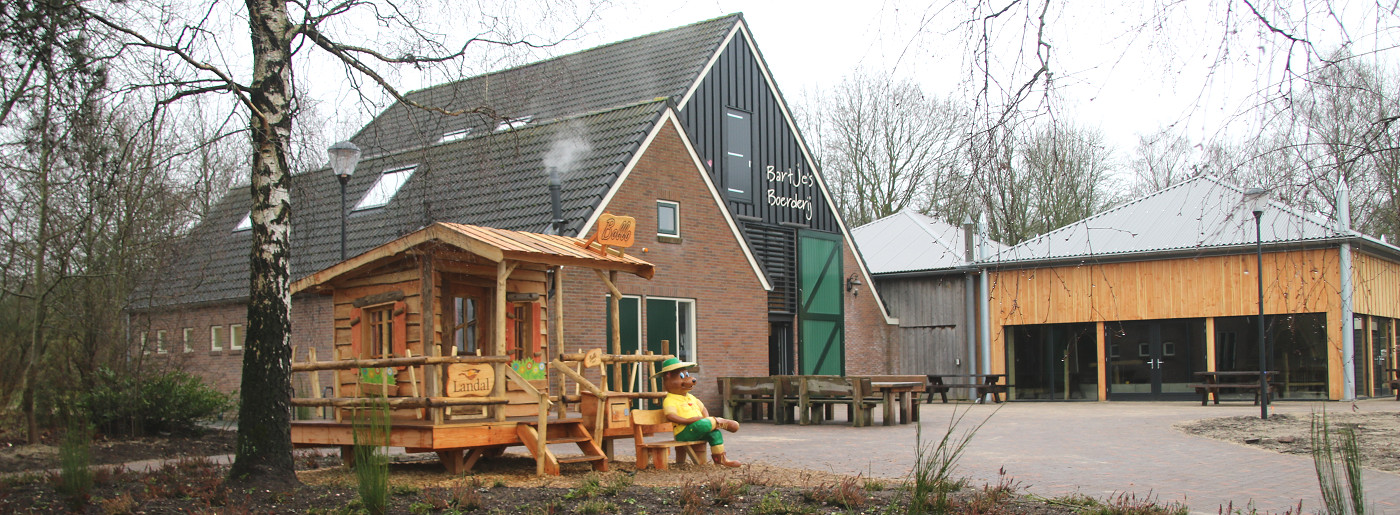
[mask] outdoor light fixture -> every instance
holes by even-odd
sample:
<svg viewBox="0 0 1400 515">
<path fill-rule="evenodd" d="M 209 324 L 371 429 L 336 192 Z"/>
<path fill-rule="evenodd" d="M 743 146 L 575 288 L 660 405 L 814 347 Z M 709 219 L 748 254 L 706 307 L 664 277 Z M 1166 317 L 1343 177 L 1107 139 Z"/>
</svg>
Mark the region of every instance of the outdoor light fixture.
<svg viewBox="0 0 1400 515">
<path fill-rule="evenodd" d="M 846 279 L 846 291 L 850 292 L 854 296 L 858 296 L 858 292 L 857 287 L 863 284 L 854 272 Z"/>
<path fill-rule="evenodd" d="M 1269 398 L 1267 360 L 1264 315 L 1264 294 L 1262 274 L 1262 242 L 1261 221 L 1262 215 L 1267 204 L 1268 189 L 1254 187 L 1246 189 L 1244 193 L 1244 199 L 1253 215 L 1256 227 L 1256 246 L 1257 260 L 1256 277 L 1258 289 L 1258 305 L 1259 311 L 1257 323 L 1257 342 L 1259 355 L 1260 388 L 1259 393 L 1261 413 L 1261 419 L 1267 419 Z"/>
<path fill-rule="evenodd" d="M 340 240 L 340 258 L 343 262 L 346 258 L 346 186 L 355 169 L 362 154 L 360 148 L 348 141 L 341 141 L 331 146 L 328 150 L 331 168 L 336 175 L 340 183 L 341 205 L 340 203 L 342 218 Z"/>
</svg>

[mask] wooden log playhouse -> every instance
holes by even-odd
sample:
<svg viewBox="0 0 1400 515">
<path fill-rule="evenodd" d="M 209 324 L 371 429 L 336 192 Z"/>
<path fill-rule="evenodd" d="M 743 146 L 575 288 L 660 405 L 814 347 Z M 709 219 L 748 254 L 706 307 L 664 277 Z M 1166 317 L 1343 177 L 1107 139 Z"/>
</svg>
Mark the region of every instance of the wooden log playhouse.
<svg viewBox="0 0 1400 515">
<path fill-rule="evenodd" d="M 667 355 L 621 355 L 616 282 L 619 272 L 651 279 L 654 266 L 610 247 L 619 243 L 447 223 L 436 223 L 293 283 L 293 293 L 332 294 L 335 320 L 331 360 L 319 360 L 313 348 L 291 368 L 310 396 L 293 398 L 292 406 L 322 408 L 323 419 L 293 421 L 290 437 L 297 447 L 338 447 L 348 458 L 355 442 L 355 421 L 373 408 L 387 406 L 390 418 L 389 445 L 403 447 L 409 452 L 436 452 L 450 474 L 468 472 L 478 460 L 501 454 L 506 447 L 523 446 L 536 458 L 536 474 L 559 474 L 562 463 L 588 462 L 596 470 L 606 470 L 613 439 L 634 437 L 628 414 L 630 405 L 640 399 L 661 399 L 666 393 L 644 380 Z M 566 265 L 570 272 L 594 270 L 612 296 L 611 352 L 564 353 L 562 285 Z M 577 444 L 577 456 L 555 456 L 550 444 Z M 322 394 L 322 371 L 330 371 L 329 395 Z"/>
</svg>

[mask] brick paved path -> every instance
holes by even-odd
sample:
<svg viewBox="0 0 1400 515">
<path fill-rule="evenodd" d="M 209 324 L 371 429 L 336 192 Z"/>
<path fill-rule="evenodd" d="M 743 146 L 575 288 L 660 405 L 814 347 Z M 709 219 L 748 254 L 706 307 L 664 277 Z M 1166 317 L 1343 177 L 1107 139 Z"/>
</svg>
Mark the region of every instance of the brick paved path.
<svg viewBox="0 0 1400 515">
<path fill-rule="evenodd" d="M 976 485 L 995 481 L 1000 468 L 1034 494 L 1051 497 L 1077 492 L 1100 498 L 1122 492 L 1186 503 L 1195 513 L 1217 513 L 1219 506 L 1232 500 L 1237 508 L 1252 500 L 1258 509 L 1279 512 L 1302 501 L 1305 513 L 1321 510 L 1313 464 L 1309 456 L 1288 455 L 1187 435 L 1172 428 L 1175 423 L 1203 418 L 1259 414 L 1258 408 L 1247 403 L 1202 407 L 1198 403 L 1176 402 L 1005 403 L 975 436 L 960 463 L 959 474 L 972 478 Z M 820 426 L 778 426 L 756 422 L 745 424 L 740 433 L 727 437 L 726 445 L 735 459 L 781 466 L 890 478 L 905 476 L 912 467 L 916 425 L 853 427 L 836 422 Z M 1380 513 L 1400 513 L 1400 475 L 1367 469 L 1364 479 L 1369 500 Z M 954 404 L 923 404 L 921 416 L 925 441 L 940 438 L 954 409 Z M 1304 415 L 1322 407 L 1323 403 L 1287 402 L 1271 406 L 1272 411 Z M 1359 411 L 1400 411 L 1400 401 L 1379 399 L 1357 402 Z M 969 428 L 997 410 L 996 405 L 973 405 L 963 424 Z M 1325 403 L 1327 410 L 1351 410 L 1351 403 Z"/>
</svg>

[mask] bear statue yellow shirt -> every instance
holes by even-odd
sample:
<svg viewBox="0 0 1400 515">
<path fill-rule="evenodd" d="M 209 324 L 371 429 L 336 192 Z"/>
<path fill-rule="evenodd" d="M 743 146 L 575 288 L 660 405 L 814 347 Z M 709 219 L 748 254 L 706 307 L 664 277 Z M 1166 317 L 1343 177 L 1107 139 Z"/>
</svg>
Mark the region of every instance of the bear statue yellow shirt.
<svg viewBox="0 0 1400 515">
<path fill-rule="evenodd" d="M 680 395 L 669 392 L 662 402 L 664 413 L 668 415 L 673 415 L 686 419 L 699 417 L 703 416 L 703 403 L 696 397 L 688 393 Z M 673 433 L 679 434 L 686 426 L 681 424 L 674 424 L 674 428 Z"/>
</svg>

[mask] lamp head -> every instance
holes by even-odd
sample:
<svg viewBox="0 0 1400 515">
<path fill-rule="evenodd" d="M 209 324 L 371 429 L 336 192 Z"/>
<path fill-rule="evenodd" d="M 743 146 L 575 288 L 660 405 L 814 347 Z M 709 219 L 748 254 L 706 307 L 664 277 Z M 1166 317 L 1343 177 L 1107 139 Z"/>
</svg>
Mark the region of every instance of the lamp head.
<svg viewBox="0 0 1400 515">
<path fill-rule="evenodd" d="M 1251 187 L 1244 190 L 1244 200 L 1247 206 L 1257 219 L 1259 218 L 1268 206 L 1268 196 L 1270 189 L 1255 187 Z"/>
<path fill-rule="evenodd" d="M 341 141 L 331 146 L 328 150 L 331 168 L 338 177 L 343 181 L 347 180 L 353 174 L 362 154 L 360 149 L 354 144 L 348 141 Z"/>
</svg>

